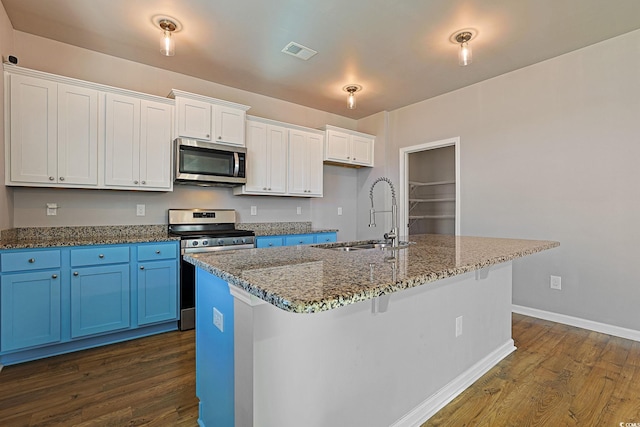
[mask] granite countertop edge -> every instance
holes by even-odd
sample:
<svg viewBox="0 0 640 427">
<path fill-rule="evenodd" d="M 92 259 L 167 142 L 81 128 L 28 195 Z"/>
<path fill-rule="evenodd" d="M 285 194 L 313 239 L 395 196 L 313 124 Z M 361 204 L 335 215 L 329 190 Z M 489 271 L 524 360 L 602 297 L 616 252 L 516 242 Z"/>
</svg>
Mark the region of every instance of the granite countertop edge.
<svg viewBox="0 0 640 427">
<path fill-rule="evenodd" d="M 195 257 L 185 255 L 185 260 L 226 281 L 230 284 L 244 290 L 250 294 L 283 310 L 294 313 L 315 313 L 329 310 L 403 290 L 419 286 L 495 265 L 540 252 L 560 246 L 560 242 L 550 241 L 540 241 L 538 246 L 484 259 L 480 262 L 461 265 L 454 268 L 448 268 L 422 275 L 418 275 L 393 282 L 386 283 L 371 289 L 366 289 L 360 292 L 347 292 L 347 296 L 341 295 L 337 298 L 314 300 L 289 300 L 269 290 L 254 285 L 245 280 Z M 324 252 L 327 249 L 313 248 Z M 331 246 L 332 244 L 322 246 Z"/>
<path fill-rule="evenodd" d="M 289 232 L 284 232 L 281 230 L 271 230 L 273 231 L 265 230 L 254 230 L 256 237 L 271 236 L 286 235 L 297 235 L 308 234 L 325 233 L 338 232 L 338 229 L 310 229 L 305 231 L 301 231 L 297 230 Z"/>
</svg>

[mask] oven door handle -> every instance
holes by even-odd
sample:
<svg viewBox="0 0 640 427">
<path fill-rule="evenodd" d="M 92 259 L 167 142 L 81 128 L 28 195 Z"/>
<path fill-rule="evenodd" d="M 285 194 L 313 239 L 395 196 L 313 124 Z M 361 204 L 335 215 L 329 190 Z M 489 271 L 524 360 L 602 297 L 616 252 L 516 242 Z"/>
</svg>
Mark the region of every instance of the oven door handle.
<svg viewBox="0 0 640 427">
<path fill-rule="evenodd" d="M 233 175 L 234 177 L 238 177 L 240 165 L 239 156 L 237 152 L 235 152 L 233 153 L 234 159 L 234 170 Z"/>
<path fill-rule="evenodd" d="M 211 252 L 216 252 L 232 250 L 249 249 L 253 249 L 255 245 L 251 244 L 244 244 L 240 245 L 218 246 L 203 247 L 193 248 L 183 248 L 181 251 L 181 255 L 188 254 L 206 253 Z"/>
</svg>

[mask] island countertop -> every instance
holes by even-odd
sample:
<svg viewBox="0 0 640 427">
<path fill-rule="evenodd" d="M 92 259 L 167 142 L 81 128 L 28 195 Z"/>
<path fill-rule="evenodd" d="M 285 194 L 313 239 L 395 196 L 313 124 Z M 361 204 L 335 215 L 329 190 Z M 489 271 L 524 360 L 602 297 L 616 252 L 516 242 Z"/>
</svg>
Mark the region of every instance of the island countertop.
<svg viewBox="0 0 640 427">
<path fill-rule="evenodd" d="M 422 285 L 505 262 L 559 246 L 558 242 L 551 241 L 436 235 L 412 235 L 409 247 L 395 251 L 371 249 L 344 252 L 328 249 L 339 244 L 310 245 L 233 251 L 185 255 L 185 260 L 269 303 L 286 311 L 300 313 L 310 313 L 324 311 Z"/>
</svg>

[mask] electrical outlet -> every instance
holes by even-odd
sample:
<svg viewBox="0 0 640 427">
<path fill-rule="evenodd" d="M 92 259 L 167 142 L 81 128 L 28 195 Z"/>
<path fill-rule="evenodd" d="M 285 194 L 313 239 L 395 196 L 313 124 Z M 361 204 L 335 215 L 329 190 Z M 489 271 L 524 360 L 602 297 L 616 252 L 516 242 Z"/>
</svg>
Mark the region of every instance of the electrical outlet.
<svg viewBox="0 0 640 427">
<path fill-rule="evenodd" d="M 136 215 L 139 216 L 145 216 L 146 212 L 146 206 L 143 204 L 137 204 L 136 209 Z"/>
<path fill-rule="evenodd" d="M 55 203 L 47 203 L 47 208 L 46 212 L 47 216 L 56 216 L 57 214 L 58 205 Z"/>
<path fill-rule="evenodd" d="M 213 308 L 213 323 L 222 333 L 223 331 L 223 314 L 214 307 Z"/>
<path fill-rule="evenodd" d="M 561 277 L 559 276 L 550 275 L 550 288 L 553 289 L 557 290 L 561 290 Z"/>
<path fill-rule="evenodd" d="M 257 215 L 257 206 L 251 206 L 250 211 L 250 215 L 254 216 Z"/>
<path fill-rule="evenodd" d="M 457 337 L 461 336 L 462 334 L 463 316 L 460 316 L 456 318 L 455 335 Z"/>
<path fill-rule="evenodd" d="M 338 213 L 337 213 L 340 217 L 343 213 L 343 211 L 342 207 L 338 207 L 337 210 L 338 208 Z"/>
<path fill-rule="evenodd" d="M 302 213 L 302 209 L 301 207 L 297 207 L 297 211 L 296 209 L 297 215 L 301 215 Z"/>
</svg>

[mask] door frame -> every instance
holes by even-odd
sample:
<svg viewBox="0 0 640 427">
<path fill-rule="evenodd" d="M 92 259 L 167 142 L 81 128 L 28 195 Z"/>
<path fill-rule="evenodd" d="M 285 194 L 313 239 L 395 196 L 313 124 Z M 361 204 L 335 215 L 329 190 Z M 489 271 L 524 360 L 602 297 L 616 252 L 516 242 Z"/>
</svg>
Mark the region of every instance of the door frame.
<svg viewBox="0 0 640 427">
<path fill-rule="evenodd" d="M 402 148 L 399 151 L 399 169 L 400 187 L 399 196 L 400 235 L 408 237 L 409 235 L 408 219 L 409 209 L 408 201 L 409 197 L 409 165 L 408 167 L 409 154 L 450 146 L 454 146 L 455 156 L 455 196 L 456 200 L 455 205 L 455 235 L 459 236 L 461 232 L 460 225 L 460 214 L 461 210 L 460 195 L 460 190 L 461 186 L 460 179 L 460 137 L 453 137 L 445 139 Z"/>
</svg>

